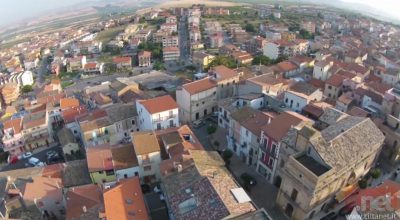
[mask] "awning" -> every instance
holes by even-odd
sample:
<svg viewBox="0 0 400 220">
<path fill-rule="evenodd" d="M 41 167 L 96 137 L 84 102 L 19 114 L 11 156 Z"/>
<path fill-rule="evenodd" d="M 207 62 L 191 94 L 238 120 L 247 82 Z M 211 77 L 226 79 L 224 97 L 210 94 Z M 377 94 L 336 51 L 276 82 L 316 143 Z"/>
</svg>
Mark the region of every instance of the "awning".
<svg viewBox="0 0 400 220">
<path fill-rule="evenodd" d="M 234 188 L 236 189 L 231 189 L 231 191 L 235 198 L 238 202 L 239 203 L 243 203 L 251 201 L 250 197 L 247 194 L 244 190 L 243 188 Z"/>
</svg>

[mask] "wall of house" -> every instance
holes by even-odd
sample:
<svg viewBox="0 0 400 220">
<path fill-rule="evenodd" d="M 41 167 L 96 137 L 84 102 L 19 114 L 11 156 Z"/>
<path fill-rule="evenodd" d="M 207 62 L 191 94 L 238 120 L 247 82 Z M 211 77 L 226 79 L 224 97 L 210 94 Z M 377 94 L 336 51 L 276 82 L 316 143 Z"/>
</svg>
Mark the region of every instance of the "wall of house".
<svg viewBox="0 0 400 220">
<path fill-rule="evenodd" d="M 318 66 L 315 65 L 313 71 L 313 78 L 319 79 L 320 80 L 325 81 L 329 78 L 329 74 L 330 76 L 328 69 L 329 71 L 330 66 L 328 65 L 322 67 Z"/>
<path fill-rule="evenodd" d="M 139 175 L 142 181 L 145 181 L 146 176 L 155 176 L 156 179 L 154 180 L 159 180 L 161 176 L 160 173 L 159 166 L 161 161 L 161 157 L 160 152 L 155 152 L 148 154 L 148 156 L 149 160 L 147 161 L 142 159 L 143 157 L 142 155 L 138 155 L 139 171 Z M 145 169 L 146 167 L 150 167 L 150 169 Z"/>
<path fill-rule="evenodd" d="M 286 106 L 297 112 L 301 112 L 303 108 L 307 105 L 309 101 L 306 99 L 298 96 L 288 91 L 286 91 L 284 95 L 284 102 Z"/>
<path fill-rule="evenodd" d="M 324 95 L 329 98 L 335 99 L 335 101 L 338 97 L 339 99 L 340 88 L 338 88 L 334 86 L 326 84 L 325 85 Z"/>
<path fill-rule="evenodd" d="M 194 121 L 205 117 L 211 114 L 215 111 L 217 111 L 217 89 L 215 86 L 214 88 L 195 94 L 190 97 L 190 121 Z M 199 118 L 197 119 L 196 117 L 197 113 Z"/>
<path fill-rule="evenodd" d="M 139 130 L 143 131 L 150 130 L 157 130 L 158 126 L 156 125 L 160 124 L 161 125 L 161 129 L 169 128 L 170 126 L 170 121 L 173 121 L 173 125 L 174 127 L 179 126 L 179 113 L 178 108 L 153 114 L 150 114 L 144 106 L 137 102 L 138 120 L 139 121 L 138 126 Z M 172 115 L 170 117 L 170 111 L 172 111 Z"/>
<path fill-rule="evenodd" d="M 278 45 L 277 45 L 273 43 L 267 43 L 264 47 L 263 54 L 269 58 L 272 59 L 277 59 L 279 56 L 279 50 Z"/>
<path fill-rule="evenodd" d="M 135 167 L 131 167 L 119 170 L 115 170 L 116 180 L 124 179 L 126 174 L 127 178 L 135 176 L 138 176 L 140 172 L 139 166 L 133 166 Z"/>
</svg>

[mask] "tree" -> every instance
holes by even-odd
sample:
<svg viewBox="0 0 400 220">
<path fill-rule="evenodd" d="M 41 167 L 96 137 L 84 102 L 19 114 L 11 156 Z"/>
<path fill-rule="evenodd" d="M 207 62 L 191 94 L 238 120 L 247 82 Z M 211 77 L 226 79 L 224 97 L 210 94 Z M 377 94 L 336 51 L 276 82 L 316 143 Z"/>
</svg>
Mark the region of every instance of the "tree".
<svg viewBox="0 0 400 220">
<path fill-rule="evenodd" d="M 247 23 L 245 26 L 246 33 L 247 32 L 255 32 L 256 31 L 254 25 L 250 23 Z"/>
<path fill-rule="evenodd" d="M 232 159 L 233 153 L 231 150 L 227 149 L 223 151 L 222 156 L 223 160 L 229 165 L 230 161 L 231 157 Z"/>
<path fill-rule="evenodd" d="M 32 85 L 26 85 L 21 88 L 21 89 L 23 93 L 28 93 L 32 91 L 33 91 L 33 89 Z"/>
<path fill-rule="evenodd" d="M 370 174 L 373 179 L 375 179 L 379 178 L 379 177 L 381 174 L 381 170 L 378 168 L 373 168 L 375 169 L 371 169 Z"/>
<path fill-rule="evenodd" d="M 157 61 L 156 61 L 153 66 L 153 69 L 156 70 L 163 70 L 166 68 L 164 66 L 161 62 Z"/>
<path fill-rule="evenodd" d="M 254 57 L 254 58 L 252 62 L 253 65 L 260 65 L 258 64 L 265 65 L 270 65 L 272 64 L 272 60 L 269 58 L 263 55 L 261 55 Z"/>
<path fill-rule="evenodd" d="M 299 33 L 299 37 L 303 39 L 313 39 L 314 37 L 315 36 L 306 30 L 302 29 L 300 29 Z"/>
<path fill-rule="evenodd" d="M 366 179 L 362 179 L 358 181 L 358 184 L 361 189 L 365 189 L 367 186 L 367 180 Z"/>
<path fill-rule="evenodd" d="M 229 68 L 236 68 L 237 66 L 237 65 L 234 59 L 228 56 L 216 56 L 214 60 L 210 63 L 207 69 L 210 69 L 208 68 L 216 66 L 220 65 L 223 65 Z"/>
<path fill-rule="evenodd" d="M 207 127 L 207 132 L 208 134 L 212 134 L 216 132 L 217 128 L 215 125 L 211 125 Z"/>
</svg>

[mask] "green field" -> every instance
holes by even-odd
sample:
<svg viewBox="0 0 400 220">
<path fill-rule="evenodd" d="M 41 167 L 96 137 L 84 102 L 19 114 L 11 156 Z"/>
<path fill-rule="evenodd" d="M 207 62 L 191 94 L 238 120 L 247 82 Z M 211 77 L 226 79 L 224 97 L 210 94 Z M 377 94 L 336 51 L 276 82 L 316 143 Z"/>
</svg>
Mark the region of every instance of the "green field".
<svg viewBox="0 0 400 220">
<path fill-rule="evenodd" d="M 103 44 L 108 42 L 110 41 L 117 36 L 120 32 L 124 31 L 125 27 L 125 24 L 124 26 L 120 26 L 113 28 L 108 29 L 98 33 L 95 40 L 103 42 Z"/>
</svg>

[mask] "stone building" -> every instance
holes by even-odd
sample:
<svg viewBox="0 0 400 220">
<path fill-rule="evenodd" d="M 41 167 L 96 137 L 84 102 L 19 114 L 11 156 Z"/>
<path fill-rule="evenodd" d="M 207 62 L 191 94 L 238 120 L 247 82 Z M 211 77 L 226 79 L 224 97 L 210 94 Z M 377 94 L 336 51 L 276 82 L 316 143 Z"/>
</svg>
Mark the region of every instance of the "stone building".
<svg viewBox="0 0 400 220">
<path fill-rule="evenodd" d="M 319 214 L 320 212 L 327 211 L 335 204 L 342 202 L 344 192 L 354 192 L 349 188 L 355 188 L 359 179 L 365 175 L 373 165 L 380 151 L 384 140 L 384 136 L 370 119 L 351 116 L 346 116 L 320 131 L 309 126 L 305 126 L 297 129 L 293 128 L 288 132 L 289 138 L 285 138 L 285 144 L 280 148 L 285 149 L 291 148 L 293 151 L 286 161 L 282 161 L 279 165 L 279 171 L 282 176 L 282 182 L 278 194 L 276 203 L 288 217 L 295 220 L 306 219 L 311 219 Z"/>
</svg>

